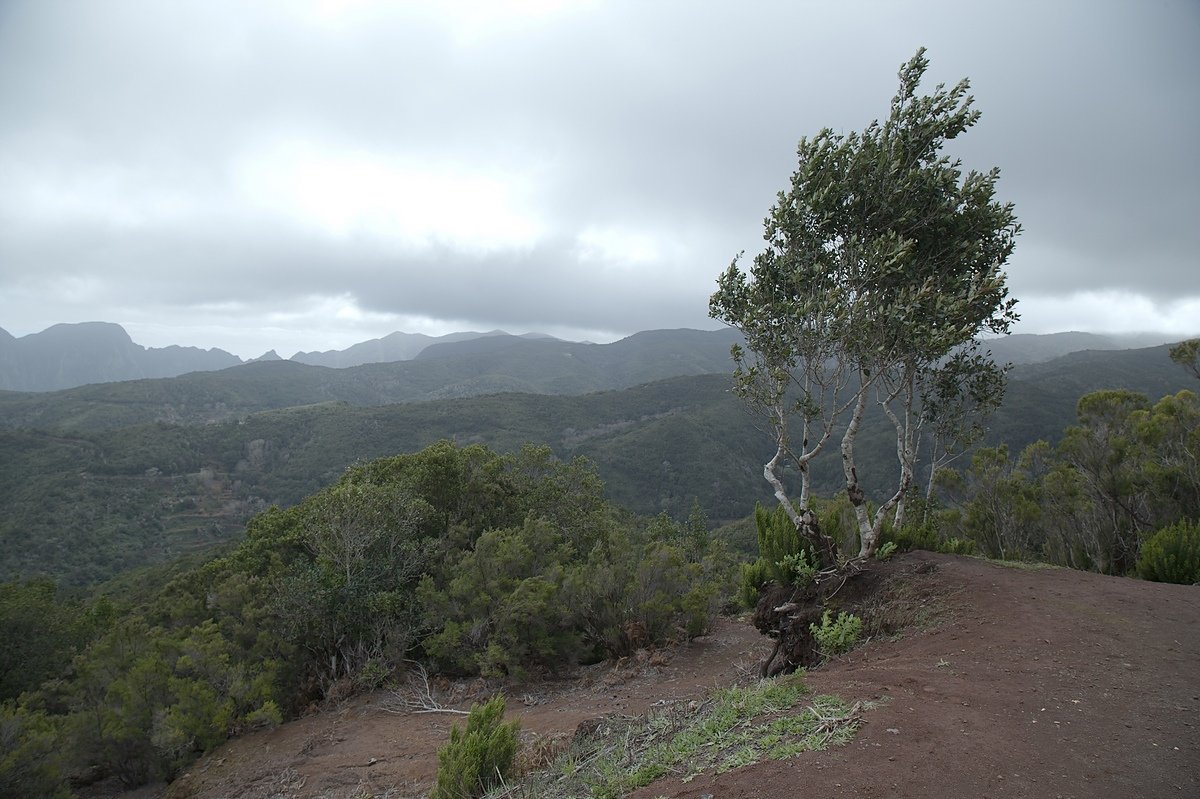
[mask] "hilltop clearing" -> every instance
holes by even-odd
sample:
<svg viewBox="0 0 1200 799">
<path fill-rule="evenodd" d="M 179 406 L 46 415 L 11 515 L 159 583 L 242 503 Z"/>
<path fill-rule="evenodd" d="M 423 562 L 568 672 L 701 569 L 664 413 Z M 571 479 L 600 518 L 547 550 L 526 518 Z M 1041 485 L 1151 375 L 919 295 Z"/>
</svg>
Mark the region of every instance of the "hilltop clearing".
<svg viewBox="0 0 1200 799">
<path fill-rule="evenodd" d="M 875 640 L 805 677 L 814 692 L 881 703 L 863 714 L 858 736 L 846 746 L 685 781 L 667 776 L 635 794 L 639 798 L 761 797 L 824 796 L 1150 797 L 1196 795 L 1200 788 L 1200 674 L 1200 588 L 1144 582 L 1068 570 L 1014 568 L 981 560 L 919 552 L 877 566 L 880 576 L 900 575 L 904 590 L 893 591 L 890 612 L 909 617 L 934 609 L 932 625 L 908 629 L 892 640 Z M 438 750 L 458 716 L 388 713 L 392 694 L 381 692 L 326 709 L 278 728 L 233 740 L 196 764 L 166 794 L 197 799 L 293 799 L 420 795 L 431 787 Z M 745 622 L 724 619 L 710 635 L 676 649 L 585 669 L 573 680 L 509 689 L 510 716 L 520 718 L 527 737 L 569 738 L 580 725 L 609 714 L 636 714 L 666 700 L 701 697 L 709 688 L 746 681 L 771 646 Z M 447 695 L 447 706 L 463 708 L 489 691 L 478 682 Z M 144 789 L 138 799 L 162 793 Z"/>
</svg>

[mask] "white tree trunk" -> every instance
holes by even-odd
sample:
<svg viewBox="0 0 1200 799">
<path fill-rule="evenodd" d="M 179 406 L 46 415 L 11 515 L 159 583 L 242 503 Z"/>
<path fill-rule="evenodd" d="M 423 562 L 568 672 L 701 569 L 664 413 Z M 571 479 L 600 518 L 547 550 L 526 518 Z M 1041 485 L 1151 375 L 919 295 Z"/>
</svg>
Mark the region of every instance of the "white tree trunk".
<svg viewBox="0 0 1200 799">
<path fill-rule="evenodd" d="M 854 457 L 854 444 L 865 410 L 868 387 L 865 380 L 860 382 L 860 387 L 852 409 L 850 418 L 841 442 L 841 455 L 848 496 L 854 511 L 860 537 L 860 556 L 874 551 L 876 536 L 866 505 L 866 497 L 858 478 Z"/>
</svg>

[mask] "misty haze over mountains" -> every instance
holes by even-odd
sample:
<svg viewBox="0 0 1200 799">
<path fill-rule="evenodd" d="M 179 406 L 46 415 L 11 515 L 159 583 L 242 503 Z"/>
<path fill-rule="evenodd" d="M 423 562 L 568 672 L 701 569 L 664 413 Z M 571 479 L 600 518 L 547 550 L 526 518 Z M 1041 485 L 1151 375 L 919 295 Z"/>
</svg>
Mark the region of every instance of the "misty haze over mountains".
<svg viewBox="0 0 1200 799">
<path fill-rule="evenodd" d="M 90 384 L 179 376 L 186 373 L 216 371 L 248 363 L 225 350 L 178 346 L 147 348 L 135 343 L 121 325 L 103 322 L 55 325 L 41 332 L 17 338 L 0 328 L 0 390 L 31 392 L 55 391 Z M 372 364 L 469 355 L 505 350 L 526 343 L 560 341 L 536 332 L 515 337 L 500 330 L 485 333 L 461 332 L 438 337 L 400 332 L 356 344 L 344 350 L 297 352 L 288 360 L 306 365 L 342 369 Z M 1077 332 L 1046 334 L 1018 334 L 984 342 L 997 360 L 1018 364 L 1039 363 L 1074 352 L 1089 350 L 1115 350 L 1154 346 L 1168 341 L 1157 334 L 1105 335 Z M 736 334 L 728 330 L 677 332 L 691 334 L 690 343 L 709 342 L 725 351 Z M 573 348 L 606 348 L 614 345 L 571 343 Z M 255 360 L 284 360 L 272 350 Z M 530 355 L 546 354 L 535 347 L 528 350 Z M 621 341 L 627 343 L 643 334 L 637 334 Z M 696 373 L 694 366 L 681 373 Z"/>
<path fill-rule="evenodd" d="M 140 379 L 173 377 L 192 372 L 215 371 L 250 362 L 284 360 L 272 350 L 251 361 L 246 361 L 224 350 L 178 346 L 147 348 L 135 343 L 121 325 L 105 322 L 89 322 L 74 324 L 57 324 L 41 332 L 17 338 L 0 328 L 0 390 L 33 392 L 55 391 L 90 384 Z M 374 363 L 411 360 L 431 345 L 456 342 L 485 337 L 511 337 L 502 330 L 487 333 L 461 332 L 438 337 L 397 332 L 382 338 L 361 342 L 341 351 L 297 352 L 289 360 L 309 365 L 342 368 Z M 551 338 L 537 334 L 528 334 L 518 338 L 533 339 Z"/>
</svg>

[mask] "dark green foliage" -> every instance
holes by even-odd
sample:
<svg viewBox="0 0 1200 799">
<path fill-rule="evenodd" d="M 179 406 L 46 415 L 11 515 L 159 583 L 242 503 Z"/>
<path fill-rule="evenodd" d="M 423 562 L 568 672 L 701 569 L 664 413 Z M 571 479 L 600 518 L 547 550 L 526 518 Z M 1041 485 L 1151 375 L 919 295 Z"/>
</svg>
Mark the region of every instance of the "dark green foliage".
<svg viewBox="0 0 1200 799">
<path fill-rule="evenodd" d="M 1200 339 L 1191 339 L 1179 343 L 1170 349 L 1169 354 L 1171 360 L 1185 369 L 1200 380 Z"/>
<path fill-rule="evenodd" d="M 47 680 L 61 675 L 76 652 L 107 623 L 112 606 L 102 600 L 89 609 L 78 602 L 72 603 L 59 601 L 55 585 L 48 580 L 34 580 L 21 583 L 0 584 L 0 668 L 0 701 L 16 697 L 23 692 L 35 689 Z"/>
<path fill-rule="evenodd" d="M 153 424 L 90 432 L 0 431 L 0 581 L 47 575 L 68 586 L 90 586 L 133 568 L 213 552 L 215 546 L 238 541 L 248 519 L 271 505 L 292 506 L 335 480 L 355 461 L 419 450 L 443 438 L 484 443 L 498 452 L 517 452 L 524 441 L 545 442 L 561 460 L 580 454 L 592 460 L 611 500 L 638 513 L 685 517 L 697 497 L 707 517 L 719 522 L 744 518 L 756 501 L 771 498 L 755 464 L 768 456 L 771 445 L 729 390 L 728 374 L 673 379 L 622 391 L 576 397 L 512 395 L 375 407 L 330 403 L 261 413 L 210 425 Z M 1012 370 L 1006 403 L 992 418 L 989 444 L 1008 442 L 1013 453 L 1040 438 L 1053 442 L 1072 420 L 1079 393 L 1098 387 L 1124 387 L 1157 396 L 1184 388 L 1192 379 L 1168 360 L 1165 349 L 1084 353 Z M 895 463 L 895 435 L 888 421 L 868 416 L 856 450 L 867 474 L 889 474 Z M 842 476 L 836 458 L 813 469 L 813 494 L 833 495 Z M 212 400 L 184 393 L 179 396 L 191 409 Z M 49 407 L 33 421 L 49 427 L 56 423 Z M 37 395 L 40 403 L 56 403 L 67 394 Z M 20 421 L 0 407 L 0 421 Z M 745 542 L 755 550 L 754 534 Z"/>
<path fill-rule="evenodd" d="M 171 778 L 196 757 L 244 729 L 271 725 L 315 699 L 378 687 L 407 658 L 424 656 L 447 672 L 492 675 L 555 672 L 581 662 L 706 633 L 730 585 L 731 564 L 721 545 L 709 541 L 706 521 L 697 507 L 684 523 L 664 515 L 644 521 L 618 510 L 604 500 L 602 483 L 586 461 L 560 462 L 543 446 L 504 456 L 480 445 L 461 447 L 443 440 L 420 452 L 357 464 L 331 485 L 288 509 L 272 508 L 251 518 L 240 546 L 199 566 L 144 572 L 144 585 L 122 597 L 79 606 L 60 603 L 48 581 L 0 587 L 0 621 L 14 644 L 0 663 L 9 693 L 43 685 L 28 696 L 38 710 L 14 712 L 3 751 L 18 782 L 51 785 L 58 760 L 41 767 L 29 760 L 51 740 L 66 773 L 116 777 L 129 786 Z"/>
<path fill-rule="evenodd" d="M 962 474 L 948 470 L 938 476 L 939 494 L 950 508 L 935 517 L 939 540 L 962 539 L 971 542 L 985 555 L 1015 559 L 1034 558 L 1058 564 L 1119 575 L 1131 574 L 1139 560 L 1139 553 L 1151 532 L 1200 515 L 1200 397 L 1186 389 L 1152 404 L 1144 395 L 1125 390 L 1106 390 L 1086 394 L 1077 402 L 1078 424 L 1068 427 L 1056 448 L 1042 441 L 1028 447 L 1015 459 L 1005 446 L 975 451 L 970 466 Z"/>
<path fill-rule="evenodd" d="M 473 548 L 450 557 L 422 581 L 419 592 L 432 633 L 423 643 L 424 650 L 443 670 L 463 674 L 522 675 L 528 672 L 552 673 L 603 657 L 623 657 L 639 648 L 688 639 L 707 632 L 728 589 L 732 567 L 721 546 L 698 540 L 696 526 L 659 517 L 644 526 L 629 525 L 596 508 L 565 527 L 545 518 L 527 518 L 523 526 L 489 530 L 477 539 Z"/>
<path fill-rule="evenodd" d="M 456 724 L 451 730 L 449 743 L 438 751 L 437 781 L 429 799 L 476 799 L 502 783 L 512 768 L 518 746 L 519 721 L 503 723 L 506 704 L 503 695 L 497 695 L 485 704 L 472 706 L 464 730 Z"/>
<path fill-rule="evenodd" d="M 685 517 L 698 496 L 706 515 L 715 519 L 741 518 L 764 492 L 757 477 L 745 470 L 763 441 L 727 392 L 727 375 L 676 379 L 620 392 L 580 397 L 498 396 L 371 408 L 326 405 L 269 412 L 226 423 L 201 426 L 156 425 L 68 435 L 16 431 L 0 433 L 0 579 L 47 574 L 74 586 L 88 586 L 136 566 L 166 561 L 239 538 L 248 519 L 271 505 L 292 506 L 335 480 L 356 461 L 405 452 L 416 452 L 442 438 L 486 443 L 494 451 L 516 453 L 526 441 L 547 443 L 558 459 L 587 456 L 605 478 L 608 498 L 636 512 Z"/>
<path fill-rule="evenodd" d="M 1143 544 L 1137 566 L 1137 572 L 1140 577 L 1147 580 L 1190 585 L 1200 583 L 1200 524 L 1183 520 L 1157 532 Z"/>
<path fill-rule="evenodd" d="M 758 535 L 759 553 L 772 580 L 781 585 L 791 583 L 791 575 L 783 563 L 785 558 L 799 554 L 803 549 L 796 526 L 788 516 L 782 504 L 769 511 L 758 503 L 755 508 L 755 522 Z"/>
<path fill-rule="evenodd" d="M 117 777 L 130 788 L 152 780 L 168 779 L 199 754 L 218 745 L 236 730 L 257 725 L 278 712 L 275 700 L 275 660 L 253 660 L 222 634 L 217 623 L 210 619 L 195 627 L 169 630 L 147 624 L 143 618 L 130 617 L 96 641 L 76 663 L 72 679 L 48 695 L 69 710 L 62 720 L 65 749 L 70 751 L 74 769 L 94 768 Z"/>
<path fill-rule="evenodd" d="M 830 500 L 818 500 L 813 503 L 818 516 L 821 531 L 832 540 L 842 552 L 857 552 L 860 546 L 859 533 L 853 507 L 844 491 L 840 491 Z"/>
<path fill-rule="evenodd" d="M 67 799 L 71 796 L 61 760 L 62 755 L 56 721 L 43 712 L 30 709 L 15 702 L 0 703 L 0 797 L 40 797 L 46 799 Z"/>
<path fill-rule="evenodd" d="M 575 664 L 583 647 L 582 636 L 562 599 L 563 567 L 571 558 L 564 541 L 546 521 L 530 519 L 520 528 L 490 530 L 479 537 L 473 549 L 464 552 L 443 570 L 445 583 L 439 591 L 434 577 L 425 577 L 419 594 L 435 632 L 423 642 L 424 651 L 444 669 L 455 673 L 520 674 L 527 670 L 554 671 Z"/>
<path fill-rule="evenodd" d="M 771 570 L 765 560 L 760 558 L 749 562 L 740 564 L 739 577 L 739 584 L 737 598 L 740 605 L 746 609 L 753 609 L 757 604 L 762 588 L 771 582 Z"/>
</svg>

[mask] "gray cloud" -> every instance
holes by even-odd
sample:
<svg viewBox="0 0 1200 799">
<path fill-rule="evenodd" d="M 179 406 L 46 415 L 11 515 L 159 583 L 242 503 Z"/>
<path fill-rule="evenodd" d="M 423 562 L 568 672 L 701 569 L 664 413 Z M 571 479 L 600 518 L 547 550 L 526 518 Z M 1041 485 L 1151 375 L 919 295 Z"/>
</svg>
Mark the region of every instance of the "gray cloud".
<svg viewBox="0 0 1200 799">
<path fill-rule="evenodd" d="M 1031 329 L 1055 329 L 1054 311 L 1083 290 L 1093 297 L 1059 319 L 1074 326 L 1100 295 L 1144 297 L 1124 319 L 1095 319 L 1096 330 L 1119 324 L 1181 332 L 1200 300 L 1196 271 L 1200 210 L 1200 111 L 1192 84 L 1200 69 L 1200 7 L 1184 0 L 1148 4 L 1019 2 L 982 8 L 952 3 L 600 3 L 527 16 L 497 3 L 382 4 L 278 3 L 48 2 L 0 6 L 0 301 L 0 325 L 20 335 L 62 321 L 98 318 L 134 325 L 172 342 L 205 345 L 243 335 L 239 354 L 329 348 L 419 322 L 435 333 L 450 325 L 620 333 L 655 327 L 707 325 L 707 298 L 716 275 L 738 251 L 757 249 L 762 218 L 794 166 L 795 141 L 822 128 L 859 129 L 886 113 L 898 66 L 921 44 L 930 47 L 930 85 L 969 76 L 984 120 L 954 146 L 968 168 L 1002 167 L 1001 196 L 1014 202 L 1026 230 L 1009 269 L 1014 296 L 1031 299 Z"/>
</svg>

